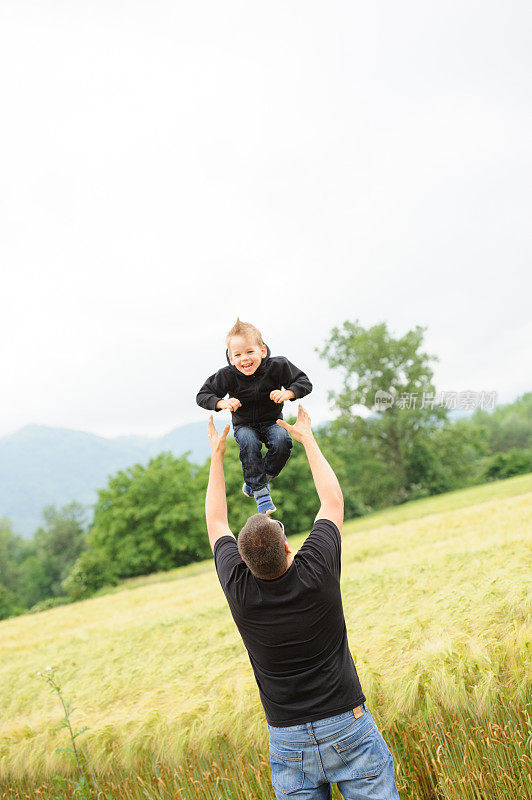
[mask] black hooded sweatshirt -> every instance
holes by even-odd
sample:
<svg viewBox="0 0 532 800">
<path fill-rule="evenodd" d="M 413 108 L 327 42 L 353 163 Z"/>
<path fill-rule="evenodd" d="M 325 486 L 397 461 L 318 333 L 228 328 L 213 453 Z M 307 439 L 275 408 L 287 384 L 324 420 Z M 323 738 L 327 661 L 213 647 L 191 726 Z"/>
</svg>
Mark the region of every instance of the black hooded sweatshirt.
<svg viewBox="0 0 532 800">
<path fill-rule="evenodd" d="M 299 369 L 286 358 L 281 356 L 271 357 L 269 348 L 266 344 L 267 354 L 253 375 L 246 375 L 230 364 L 228 352 L 226 350 L 226 356 L 229 366 L 222 368 L 208 378 L 196 396 L 197 404 L 208 410 L 216 410 L 216 403 L 227 396 L 237 398 L 243 404 L 232 415 L 233 426 L 266 423 L 272 424 L 278 419 L 283 419 L 282 405 L 270 400 L 270 393 L 274 390 L 283 388 L 294 392 L 294 400 L 304 397 L 312 391 L 312 385 L 305 373 Z"/>
</svg>

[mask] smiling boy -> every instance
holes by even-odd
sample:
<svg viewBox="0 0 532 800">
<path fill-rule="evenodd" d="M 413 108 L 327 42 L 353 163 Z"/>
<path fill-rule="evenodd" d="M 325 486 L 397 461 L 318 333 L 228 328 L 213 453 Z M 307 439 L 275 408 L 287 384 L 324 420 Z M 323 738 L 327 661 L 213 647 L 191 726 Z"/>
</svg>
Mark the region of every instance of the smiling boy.
<svg viewBox="0 0 532 800">
<path fill-rule="evenodd" d="M 238 320 L 226 336 L 228 365 L 209 377 L 198 393 L 196 400 L 200 406 L 210 411 L 231 410 L 235 438 L 239 446 L 244 479 L 243 492 L 248 497 L 254 496 L 259 513 L 271 514 L 276 508 L 271 498 L 269 482 L 279 474 L 289 457 L 292 444 L 291 438 L 285 430 L 276 424 L 276 419 L 283 419 L 282 408 L 284 401 L 299 399 L 310 393 L 313 387 L 306 374 L 283 356 L 271 356 L 269 348 L 263 342 L 260 331 L 254 325 Z M 267 452 L 263 459 L 261 451 L 263 442 L 266 446 Z"/>
</svg>

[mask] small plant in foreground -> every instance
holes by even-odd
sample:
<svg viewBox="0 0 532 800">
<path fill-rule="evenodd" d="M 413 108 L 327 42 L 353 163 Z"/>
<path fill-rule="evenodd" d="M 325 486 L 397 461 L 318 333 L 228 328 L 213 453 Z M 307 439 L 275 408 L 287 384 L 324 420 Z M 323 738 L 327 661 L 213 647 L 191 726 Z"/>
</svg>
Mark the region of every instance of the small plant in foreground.
<svg viewBox="0 0 532 800">
<path fill-rule="evenodd" d="M 75 709 L 71 705 L 70 701 L 64 699 L 60 683 L 52 667 L 48 666 L 44 672 L 38 672 L 37 676 L 45 681 L 58 696 L 63 707 L 64 717 L 59 726 L 53 729 L 55 733 L 63 728 L 68 728 L 71 743 L 64 747 L 58 747 L 55 752 L 64 754 L 75 761 L 78 775 L 76 779 L 71 779 L 60 776 L 53 779 L 54 784 L 59 788 L 64 789 L 68 786 L 73 792 L 74 796 L 90 800 L 90 779 L 85 769 L 82 757 L 76 746 L 76 738 L 87 730 L 87 725 L 78 731 L 73 729 L 70 718 Z"/>
</svg>

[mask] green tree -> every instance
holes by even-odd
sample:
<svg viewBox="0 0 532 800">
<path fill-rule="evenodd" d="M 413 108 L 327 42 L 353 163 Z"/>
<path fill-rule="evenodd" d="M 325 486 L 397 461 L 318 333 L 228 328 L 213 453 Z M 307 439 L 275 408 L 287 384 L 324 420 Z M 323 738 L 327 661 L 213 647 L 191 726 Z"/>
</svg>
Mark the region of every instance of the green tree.
<svg viewBox="0 0 532 800">
<path fill-rule="evenodd" d="M 27 543 L 26 554 L 20 565 L 20 579 L 18 595 L 23 606 L 28 609 L 51 596 L 50 591 L 50 577 L 47 573 L 46 564 L 40 555 L 36 554 L 33 539 Z"/>
<path fill-rule="evenodd" d="M 459 419 L 454 422 L 436 430 L 430 436 L 429 445 L 433 466 L 432 471 L 426 473 L 425 484 L 430 494 L 436 494 L 461 488 L 478 482 L 479 464 L 489 451 L 489 447 L 485 429 L 480 425 L 475 424 L 471 419 Z"/>
<path fill-rule="evenodd" d="M 18 591 L 20 576 L 20 562 L 22 557 L 23 547 L 23 539 L 12 531 L 11 521 L 3 516 L 0 520 L 0 585 L 10 592 L 15 593 Z"/>
<path fill-rule="evenodd" d="M 502 452 L 512 449 L 519 449 L 526 450 L 532 448 L 532 393 L 529 392 L 518 398 L 512 403 L 497 407 L 493 412 L 478 409 L 472 417 L 472 423 L 484 428 L 491 452 Z"/>
<path fill-rule="evenodd" d="M 393 495 L 398 489 L 397 481 L 386 464 L 375 455 L 370 442 L 366 441 L 364 434 L 360 430 L 359 421 L 347 422 L 338 419 L 322 427 L 317 437 L 322 450 L 338 477 L 344 497 L 344 511 L 346 519 L 362 516 L 383 503 L 383 498 Z"/>
<path fill-rule="evenodd" d="M 0 583 L 0 621 L 22 613 L 24 609 L 19 602 L 15 594 Z"/>
<path fill-rule="evenodd" d="M 330 368 L 343 370 L 343 385 L 340 392 L 329 394 L 339 415 L 333 426 L 343 463 L 347 465 L 348 453 L 358 461 L 351 465 L 349 483 L 356 480 L 363 505 L 377 507 L 405 500 L 417 494 L 420 485 L 430 476 L 433 480 L 437 465 L 429 446 L 430 434 L 443 424 L 447 417 L 446 409 L 434 402 L 435 392 L 431 362 L 438 359 L 422 350 L 424 328 L 418 326 L 399 338 L 393 338 L 384 322 L 366 329 L 357 322 L 345 321 L 342 327 L 334 327 L 319 355 L 328 361 Z M 372 412 L 371 416 L 361 416 L 358 409 L 363 405 Z M 380 397 L 385 397 L 386 404 L 379 403 Z"/>
<path fill-rule="evenodd" d="M 86 544 L 85 516 L 85 508 L 77 502 L 73 502 L 59 509 L 52 505 L 46 506 L 43 510 L 44 526 L 38 529 L 33 539 L 27 546 L 26 556 L 21 565 L 21 576 L 24 587 L 25 601 L 30 606 L 45 599 L 62 595 L 64 591 L 61 583 L 67 576 Z"/>
<path fill-rule="evenodd" d="M 109 565 L 109 574 L 122 578 L 170 569 L 208 556 L 210 551 L 204 520 L 204 496 L 198 492 L 198 467 L 190 463 L 185 455 L 178 459 L 169 453 L 162 453 L 144 466 L 138 464 L 124 471 L 119 471 L 100 492 L 95 506 L 93 525 L 87 540 L 87 553 L 91 553 L 91 568 L 106 561 Z M 88 565 L 89 555 L 84 555 L 85 564 Z"/>
<path fill-rule="evenodd" d="M 20 599 L 20 565 L 23 555 L 24 544 L 22 538 L 13 532 L 10 520 L 0 517 L 0 619 L 4 619 L 20 613 L 25 609 Z"/>
</svg>

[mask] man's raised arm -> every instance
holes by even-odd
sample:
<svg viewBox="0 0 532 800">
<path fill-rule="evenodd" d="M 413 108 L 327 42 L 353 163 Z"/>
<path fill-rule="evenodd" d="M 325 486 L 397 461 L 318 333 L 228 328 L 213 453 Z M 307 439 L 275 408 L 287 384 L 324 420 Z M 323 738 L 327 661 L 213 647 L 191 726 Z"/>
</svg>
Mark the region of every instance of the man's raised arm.
<svg viewBox="0 0 532 800">
<path fill-rule="evenodd" d="M 206 522 L 210 544 L 213 550 L 216 541 L 224 535 L 233 536 L 228 524 L 226 495 L 223 463 L 226 447 L 226 441 L 230 426 L 226 425 L 221 436 L 217 432 L 211 415 L 209 419 L 208 432 L 211 448 L 211 460 L 209 478 L 205 503 Z"/>
<path fill-rule="evenodd" d="M 286 429 L 292 437 L 303 444 L 311 470 L 315 485 L 321 504 L 316 519 L 328 519 L 335 523 L 341 532 L 344 514 L 343 497 L 339 482 L 333 470 L 322 453 L 312 431 L 310 417 L 304 408 L 300 405 L 295 425 L 290 425 L 283 420 L 277 420 L 277 424 Z"/>
</svg>

